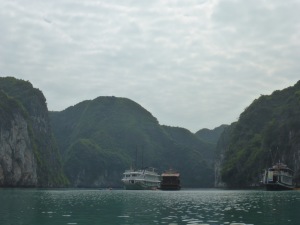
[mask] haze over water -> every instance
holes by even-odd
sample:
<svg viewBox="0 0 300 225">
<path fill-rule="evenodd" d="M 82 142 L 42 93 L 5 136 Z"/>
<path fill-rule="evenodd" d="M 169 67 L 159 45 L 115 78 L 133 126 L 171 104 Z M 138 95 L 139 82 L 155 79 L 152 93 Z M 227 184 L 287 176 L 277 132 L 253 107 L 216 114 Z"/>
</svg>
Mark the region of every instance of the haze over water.
<svg viewBox="0 0 300 225">
<path fill-rule="evenodd" d="M 266 224 L 279 225 L 294 225 L 299 224 L 300 192 L 296 191 L 278 192 L 256 191 L 196 190 L 166 191 L 142 191 L 67 189 L 54 190 L 36 189 L 0 189 L 0 225 L 57 225 L 61 224 L 78 225 L 87 225 L 121 224 L 123 225 L 138 224 L 197 225 L 249 224 L 262 225 Z"/>
</svg>

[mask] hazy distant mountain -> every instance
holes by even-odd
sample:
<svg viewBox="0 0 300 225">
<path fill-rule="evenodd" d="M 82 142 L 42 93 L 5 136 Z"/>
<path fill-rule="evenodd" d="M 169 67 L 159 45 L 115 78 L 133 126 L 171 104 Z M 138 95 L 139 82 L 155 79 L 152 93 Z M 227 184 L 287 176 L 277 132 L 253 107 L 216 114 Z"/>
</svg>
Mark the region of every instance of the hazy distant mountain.
<svg viewBox="0 0 300 225">
<path fill-rule="evenodd" d="M 201 154 L 205 159 L 211 161 L 209 162 L 213 162 L 215 157 L 214 153 L 215 149 L 214 143 L 210 143 L 207 141 L 203 139 L 203 140 L 198 138 L 198 136 L 192 133 L 188 130 L 184 128 L 176 127 L 163 126 L 163 127 L 168 133 L 170 138 L 175 142 L 180 145 L 186 146 L 190 148 L 199 149 L 201 150 Z"/>
<path fill-rule="evenodd" d="M 220 137 L 226 127 L 228 127 L 228 125 L 222 125 L 220 126 L 215 128 L 211 130 L 206 128 L 200 130 L 195 133 L 196 136 L 202 140 L 206 142 L 208 142 L 216 145 L 217 144 Z"/>
<path fill-rule="evenodd" d="M 71 182 L 75 186 L 116 186 L 121 185 L 120 181 L 123 171 L 131 166 L 151 166 L 156 168 L 161 172 L 171 167 L 180 171 L 182 175 L 182 183 L 187 186 L 202 187 L 208 187 L 213 185 L 213 167 L 211 161 L 206 157 L 213 147 L 196 138 L 195 135 L 186 130 L 182 129 L 163 126 L 159 125 L 157 119 L 149 112 L 138 104 L 126 98 L 106 97 L 99 97 L 93 100 L 82 102 L 61 112 L 51 112 L 52 127 L 64 159 L 64 167 L 67 175 Z"/>
</svg>

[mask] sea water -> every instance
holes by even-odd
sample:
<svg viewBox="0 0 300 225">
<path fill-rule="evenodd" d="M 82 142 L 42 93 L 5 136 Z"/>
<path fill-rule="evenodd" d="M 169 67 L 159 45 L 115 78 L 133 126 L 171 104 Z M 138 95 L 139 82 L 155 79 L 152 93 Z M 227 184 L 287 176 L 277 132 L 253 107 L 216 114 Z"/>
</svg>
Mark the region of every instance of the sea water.
<svg viewBox="0 0 300 225">
<path fill-rule="evenodd" d="M 183 225 L 251 225 L 300 225 L 300 191 L 289 191 L 277 192 L 257 191 L 201 190 L 157 191 L 100 190 L 78 189 L 62 189 L 56 190 L 34 189 L 0 189 L 0 225 L 108 225 L 112 224 L 129 225 L 133 224 L 140 225 L 150 224 Z"/>
</svg>

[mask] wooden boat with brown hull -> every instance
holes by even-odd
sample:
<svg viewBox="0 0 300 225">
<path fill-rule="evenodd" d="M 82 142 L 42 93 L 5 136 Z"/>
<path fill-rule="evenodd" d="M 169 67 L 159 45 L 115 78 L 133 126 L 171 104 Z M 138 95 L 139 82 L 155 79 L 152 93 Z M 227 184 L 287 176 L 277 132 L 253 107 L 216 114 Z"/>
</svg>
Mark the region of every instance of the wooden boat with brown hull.
<svg viewBox="0 0 300 225">
<path fill-rule="evenodd" d="M 180 177 L 180 173 L 171 169 L 170 169 L 161 174 L 161 178 L 160 189 L 163 190 L 180 190 L 181 188 Z"/>
</svg>

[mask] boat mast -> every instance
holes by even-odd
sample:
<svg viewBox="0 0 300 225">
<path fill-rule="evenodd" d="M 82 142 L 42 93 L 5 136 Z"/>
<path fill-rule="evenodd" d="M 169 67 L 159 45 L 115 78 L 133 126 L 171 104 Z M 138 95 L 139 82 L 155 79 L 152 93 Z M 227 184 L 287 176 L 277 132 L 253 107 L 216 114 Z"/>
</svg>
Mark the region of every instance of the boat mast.
<svg viewBox="0 0 300 225">
<path fill-rule="evenodd" d="M 138 169 L 137 168 L 137 164 L 138 152 L 137 147 L 136 146 L 136 153 L 135 166 L 134 170 Z"/>
<path fill-rule="evenodd" d="M 144 168 L 143 163 L 144 163 L 143 160 L 143 153 L 144 153 L 142 148 L 142 170 Z"/>
</svg>

